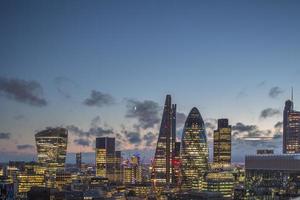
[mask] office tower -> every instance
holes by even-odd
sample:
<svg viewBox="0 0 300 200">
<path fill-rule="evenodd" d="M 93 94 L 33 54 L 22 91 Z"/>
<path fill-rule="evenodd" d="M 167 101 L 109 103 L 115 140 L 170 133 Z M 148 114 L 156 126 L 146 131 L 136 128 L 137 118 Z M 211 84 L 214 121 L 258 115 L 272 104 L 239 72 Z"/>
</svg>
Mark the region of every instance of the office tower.
<svg viewBox="0 0 300 200">
<path fill-rule="evenodd" d="M 299 155 L 295 154 L 286 154 L 280 155 L 268 154 L 263 155 L 250 155 L 245 157 L 245 185 L 247 192 L 248 198 L 250 197 L 254 199 L 294 199 L 291 197 L 299 197 L 300 193 L 300 159 Z"/>
<path fill-rule="evenodd" d="M 141 183 L 142 181 L 142 168 L 140 160 L 140 157 L 137 155 L 133 155 L 123 166 L 123 183 L 126 184 L 134 184 Z"/>
<path fill-rule="evenodd" d="M 30 187 L 36 186 L 41 187 L 45 187 L 45 176 L 43 175 L 32 173 L 27 173 L 21 172 L 23 173 L 19 173 L 17 177 L 18 181 L 18 186 L 17 190 L 18 194 L 19 197 L 23 197 L 27 195 L 25 194 L 32 188 Z"/>
<path fill-rule="evenodd" d="M 130 162 L 132 169 L 133 184 L 134 183 L 141 183 L 142 181 L 142 168 L 139 155 L 133 155 L 131 158 L 131 162 Z"/>
<path fill-rule="evenodd" d="M 239 175 L 236 168 L 232 168 L 232 166 L 230 165 L 222 165 L 220 168 L 220 163 L 215 163 L 215 162 L 210 164 L 209 170 L 205 175 L 205 177 L 203 185 L 203 190 L 213 192 L 218 192 L 222 194 L 223 195 L 223 199 L 232 199 L 234 193 L 234 189 L 237 184 L 238 180 L 237 180 Z"/>
<path fill-rule="evenodd" d="M 293 109 L 293 102 L 292 100 L 288 100 L 285 102 L 285 106 L 283 114 L 283 152 L 284 154 L 295 153 L 300 153 L 300 112 Z"/>
<path fill-rule="evenodd" d="M 175 147 L 173 153 L 173 158 L 172 162 L 173 170 L 172 176 L 173 175 L 172 179 L 174 187 L 175 186 L 179 186 L 180 184 L 180 174 L 181 166 L 180 151 L 180 147 L 181 143 L 179 142 L 175 142 Z"/>
<path fill-rule="evenodd" d="M 204 174 L 208 171 L 208 148 L 207 144 L 206 133 L 204 123 L 201 115 L 197 108 L 193 107 L 186 120 L 182 136 L 181 149 L 181 165 L 182 173 L 181 171 L 182 176 L 181 177 L 182 189 L 191 189 L 202 190 L 202 183 L 204 178 Z"/>
<path fill-rule="evenodd" d="M 96 138 L 96 175 L 99 176 L 107 178 L 111 181 L 114 182 L 121 182 L 121 176 L 122 178 L 121 171 L 121 151 L 115 151 L 115 138 L 103 137 L 101 138 Z"/>
<path fill-rule="evenodd" d="M 154 185 L 154 186 L 159 185 L 169 185 L 172 181 L 172 152 L 175 146 L 176 134 L 176 105 L 171 105 L 171 96 L 167 94 L 166 98 L 163 113 L 159 134 L 157 145 L 154 158 L 152 162 L 152 168 L 151 179 Z"/>
<path fill-rule="evenodd" d="M 58 170 L 64 170 L 65 166 L 66 155 L 67 151 L 68 133 L 67 129 L 61 128 L 49 128 L 47 129 L 42 131 L 35 134 L 35 137 L 37 149 L 38 162 L 42 165 L 47 167 L 50 172 L 55 172 Z"/>
<path fill-rule="evenodd" d="M 81 170 L 82 158 L 82 156 L 81 151 L 80 153 L 76 153 L 76 165 L 77 169 Z"/>
<path fill-rule="evenodd" d="M 218 119 L 218 129 L 214 131 L 214 135 L 213 137 L 214 141 L 213 152 L 213 159 L 215 163 L 222 164 L 231 164 L 231 127 L 232 126 L 228 125 L 228 119 Z"/>
<path fill-rule="evenodd" d="M 121 151 L 116 151 L 115 154 L 115 182 L 121 183 L 122 181 L 122 171 L 121 164 L 122 160 Z"/>
</svg>

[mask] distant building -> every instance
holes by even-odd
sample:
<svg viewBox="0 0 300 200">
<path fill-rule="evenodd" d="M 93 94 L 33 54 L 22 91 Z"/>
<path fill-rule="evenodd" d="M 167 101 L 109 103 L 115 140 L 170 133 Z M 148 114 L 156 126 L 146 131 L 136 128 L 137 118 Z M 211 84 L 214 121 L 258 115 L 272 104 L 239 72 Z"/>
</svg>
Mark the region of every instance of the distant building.
<svg viewBox="0 0 300 200">
<path fill-rule="evenodd" d="M 299 111 L 295 111 L 294 108 L 293 102 L 292 100 L 288 100 L 285 102 L 285 106 L 283 114 L 283 153 L 286 154 L 300 153 L 300 113 Z"/>
<path fill-rule="evenodd" d="M 82 153 L 80 152 L 78 153 L 76 153 L 76 165 L 77 169 L 81 170 L 82 160 Z"/>
<path fill-rule="evenodd" d="M 234 193 L 235 179 L 232 172 L 230 171 L 210 171 L 212 172 L 208 172 L 205 176 L 205 180 L 204 183 L 203 190 L 213 192 L 218 192 L 222 194 L 224 199 L 232 199 Z"/>
<path fill-rule="evenodd" d="M 21 197 L 25 197 L 27 196 L 27 192 L 33 187 L 35 186 L 40 187 L 45 187 L 45 177 L 46 176 L 32 173 L 19 173 L 17 177 L 17 182 L 18 190 L 17 188 L 18 196 Z"/>
<path fill-rule="evenodd" d="M 171 194 L 169 199 L 184 200 L 224 200 L 223 196 L 222 194 L 217 192 L 213 192 L 203 191 L 204 192 L 196 191 L 187 191 L 185 192 L 173 193 Z"/>
<path fill-rule="evenodd" d="M 224 164 L 230 164 L 231 162 L 231 127 L 228 123 L 228 119 L 219 119 L 218 122 L 218 129 L 214 131 L 214 135 L 213 137 L 214 141 L 213 148 L 213 159 L 215 163 Z"/>
<path fill-rule="evenodd" d="M 159 134 L 155 154 L 154 159 L 152 162 L 152 166 L 151 179 L 155 187 L 157 185 L 163 186 L 161 185 L 168 185 L 172 183 L 172 174 L 173 170 L 172 161 L 172 153 L 174 150 L 176 138 L 176 105 L 171 103 L 171 95 L 167 95 L 166 98 L 163 113 Z"/>
<path fill-rule="evenodd" d="M 127 185 L 130 184 L 135 184 L 142 183 L 142 166 L 140 161 L 140 157 L 137 155 L 135 155 L 131 157 L 129 161 L 128 159 L 127 161 L 123 166 L 123 183 Z"/>
<path fill-rule="evenodd" d="M 179 142 L 175 142 L 175 148 L 174 148 L 172 164 L 173 168 L 173 176 L 172 181 L 173 179 L 173 184 L 176 188 L 176 186 L 180 186 L 180 180 L 181 170 L 181 166 L 180 149 L 181 143 Z"/>
<path fill-rule="evenodd" d="M 291 197 L 300 196 L 300 155 L 296 154 L 287 154 L 283 155 L 256 155 L 246 156 L 245 161 L 245 184 L 247 191 L 247 195 L 250 197 L 264 199 L 288 199 Z"/>
<path fill-rule="evenodd" d="M 67 129 L 61 128 L 51 128 L 44 130 L 35 134 L 35 136 L 37 151 L 38 162 L 42 165 L 47 167 L 47 169 L 51 172 L 55 172 L 58 170 L 63 170 L 65 169 L 65 165 L 67 149 L 68 137 L 68 133 Z"/>
<path fill-rule="evenodd" d="M 258 149 L 257 152 L 257 154 L 274 154 L 274 150 L 272 149 Z"/>
<path fill-rule="evenodd" d="M 119 151 L 115 151 L 115 138 L 105 137 L 101 137 L 103 138 L 96 138 L 96 175 L 99 176 L 107 178 L 111 181 L 114 182 L 120 182 L 121 176 L 121 167 L 120 169 L 121 161 L 121 152 Z"/>
<path fill-rule="evenodd" d="M 204 180 L 204 176 L 208 169 L 208 149 L 205 129 L 204 122 L 200 113 L 198 109 L 194 107 L 190 112 L 186 120 L 185 125 L 183 130 L 181 146 L 181 177 L 182 189 L 186 190 L 191 189 L 201 190 L 203 186 L 202 183 Z"/>
</svg>

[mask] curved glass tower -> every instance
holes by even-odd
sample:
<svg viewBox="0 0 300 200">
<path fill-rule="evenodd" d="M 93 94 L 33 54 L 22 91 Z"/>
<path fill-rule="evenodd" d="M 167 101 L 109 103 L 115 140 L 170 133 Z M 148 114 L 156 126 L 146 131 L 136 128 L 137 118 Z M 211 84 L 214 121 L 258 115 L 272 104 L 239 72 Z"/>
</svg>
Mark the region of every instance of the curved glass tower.
<svg viewBox="0 0 300 200">
<path fill-rule="evenodd" d="M 50 128 L 45 130 L 44 130 L 35 134 L 35 137 L 37 149 L 38 162 L 45 166 L 52 172 L 56 172 L 56 170 L 64 170 L 65 166 L 66 155 L 67 149 L 68 133 L 67 129 L 61 128 Z"/>
<path fill-rule="evenodd" d="M 181 174 L 181 179 L 182 189 L 192 189 L 201 190 L 202 188 L 203 177 L 208 169 L 208 149 L 207 144 L 206 133 L 203 119 L 198 109 L 195 106 L 190 112 L 186 120 L 182 136 L 181 151 L 181 157 L 182 161 L 181 166 L 182 171 Z"/>
</svg>

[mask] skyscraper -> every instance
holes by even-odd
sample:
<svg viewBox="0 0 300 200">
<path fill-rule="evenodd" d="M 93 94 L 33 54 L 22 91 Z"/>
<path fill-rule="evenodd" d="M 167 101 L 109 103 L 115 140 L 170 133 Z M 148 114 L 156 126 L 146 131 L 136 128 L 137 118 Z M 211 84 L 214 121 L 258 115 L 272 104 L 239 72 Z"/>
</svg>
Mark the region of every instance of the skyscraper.
<svg viewBox="0 0 300 200">
<path fill-rule="evenodd" d="M 101 137 L 103 138 L 96 138 L 96 175 L 99 176 L 107 178 L 111 181 L 114 182 L 121 182 L 122 177 L 121 166 L 121 151 L 115 151 L 115 138 L 105 137 Z"/>
<path fill-rule="evenodd" d="M 79 153 L 76 153 L 76 165 L 77 169 L 81 170 L 82 159 L 82 155 L 80 151 Z"/>
<path fill-rule="evenodd" d="M 285 103 L 285 107 L 283 113 L 283 154 L 288 153 L 286 154 L 293 153 L 300 153 L 300 112 L 294 110 L 293 101 L 288 99 Z"/>
<path fill-rule="evenodd" d="M 214 137 L 213 135 L 214 140 L 213 153 L 214 157 L 213 158 L 214 162 L 220 164 L 230 164 L 231 162 L 231 127 L 232 126 L 228 125 L 228 119 L 219 119 L 218 122 L 218 129 L 214 131 Z"/>
<path fill-rule="evenodd" d="M 101 138 L 96 138 L 96 175 L 108 178 L 110 181 L 114 181 L 114 177 L 115 157 L 115 138 L 103 137 Z"/>
<path fill-rule="evenodd" d="M 68 133 L 67 129 L 61 128 L 51 128 L 44 130 L 35 134 L 35 137 L 37 149 L 38 162 L 43 166 L 46 166 L 50 172 L 55 172 L 58 170 L 64 170 L 67 150 Z"/>
<path fill-rule="evenodd" d="M 169 185 L 172 181 L 172 156 L 173 156 L 172 152 L 175 147 L 176 133 L 176 105 L 171 105 L 171 95 L 167 95 L 166 98 L 163 113 L 159 134 L 157 145 L 153 162 L 152 163 L 152 171 L 151 178 L 154 185 Z"/>
<path fill-rule="evenodd" d="M 204 178 L 204 174 L 208 171 L 208 149 L 207 144 L 206 133 L 203 119 L 198 109 L 194 107 L 190 112 L 186 120 L 182 136 L 181 149 L 181 167 L 182 171 L 181 179 L 182 189 L 194 189 L 201 190 L 203 185 Z"/>
</svg>

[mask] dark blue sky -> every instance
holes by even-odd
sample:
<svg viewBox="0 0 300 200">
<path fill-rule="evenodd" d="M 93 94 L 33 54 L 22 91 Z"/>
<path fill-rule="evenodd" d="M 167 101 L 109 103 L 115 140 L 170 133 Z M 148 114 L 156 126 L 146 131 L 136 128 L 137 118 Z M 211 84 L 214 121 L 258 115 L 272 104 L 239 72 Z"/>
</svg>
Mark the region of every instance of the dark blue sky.
<svg viewBox="0 0 300 200">
<path fill-rule="evenodd" d="M 215 119 L 226 116 L 232 125 L 241 122 L 246 125 L 257 125 L 259 131 L 272 130 L 271 136 L 275 134 L 274 125 L 282 119 L 281 114 L 284 102 L 289 96 L 290 87 L 294 85 L 296 109 L 300 98 L 298 90 L 300 86 L 300 1 L 295 1 L 143 1 L 14 1 L 2 0 L 0 5 L 0 74 L 2 81 L 0 101 L 0 133 L 10 133 L 10 139 L 0 139 L 1 151 L 11 155 L 19 153 L 18 145 L 28 144 L 34 145 L 33 136 L 36 130 L 40 130 L 48 126 L 64 126 L 75 125 L 84 130 L 88 130 L 92 119 L 99 115 L 101 119 L 101 127 L 111 128 L 116 132 L 123 133 L 125 129 L 129 132 L 138 132 L 142 142 L 131 145 L 131 137 L 124 136 L 122 148 L 144 148 L 143 136 L 149 131 L 157 133 L 158 123 L 146 130 L 134 128 L 137 119 L 126 117 L 129 98 L 142 103 L 146 100 L 157 102 L 161 107 L 166 93 L 171 93 L 179 111 L 186 115 L 193 106 L 197 106 L 204 119 Z M 29 102 L 28 98 L 16 100 L 15 94 L 24 88 L 11 91 L 2 85 L 9 86 L 16 80 L 33 81 L 39 84 L 37 95 L 46 101 L 48 105 L 36 106 Z M 91 94 L 92 89 L 114 98 L 114 103 L 98 106 L 89 106 L 82 104 Z M 73 141 L 77 136 L 71 135 L 69 152 L 84 151 L 92 151 L 93 138 L 89 138 L 90 146 L 77 146 Z M 270 107 L 276 113 L 265 118 L 260 117 L 261 111 Z M 272 88 L 278 91 L 275 96 L 269 95 Z M 34 152 L 34 148 L 24 148 L 28 154 Z M 249 148 L 253 153 L 257 147 L 249 144 Z M 278 141 L 270 140 L 271 145 Z M 277 145 L 276 149 L 282 148 Z"/>
</svg>

